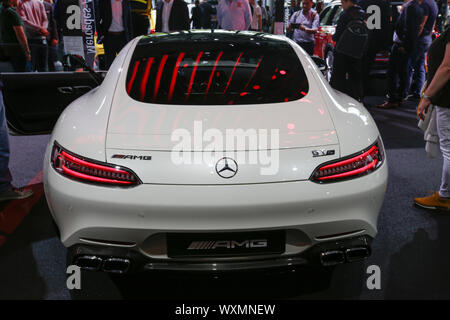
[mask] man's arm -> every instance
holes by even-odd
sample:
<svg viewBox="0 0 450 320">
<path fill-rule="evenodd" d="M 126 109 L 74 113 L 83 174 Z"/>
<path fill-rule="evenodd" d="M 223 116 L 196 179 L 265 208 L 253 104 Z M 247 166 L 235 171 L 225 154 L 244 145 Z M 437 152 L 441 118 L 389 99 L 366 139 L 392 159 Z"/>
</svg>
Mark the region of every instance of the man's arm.
<svg viewBox="0 0 450 320">
<path fill-rule="evenodd" d="M 24 5 L 23 2 L 19 2 L 17 7 L 17 11 L 21 18 L 25 26 L 33 31 L 37 33 L 39 33 L 41 28 L 37 25 L 28 20 L 27 9 Z"/>
<path fill-rule="evenodd" d="M 46 18 L 45 8 L 44 8 L 42 3 L 38 3 L 40 4 L 39 15 L 42 16 L 41 7 L 46 21 L 45 27 L 37 24 L 35 24 L 28 19 L 28 12 L 29 8 L 24 6 L 22 2 L 18 5 L 18 12 L 22 19 L 25 27 L 29 28 L 30 29 L 34 32 L 36 33 L 40 33 L 42 35 L 47 36 L 48 32 L 46 29 L 48 24 L 47 17 Z"/>
<path fill-rule="evenodd" d="M 41 18 L 41 27 L 47 30 L 48 28 L 48 24 L 49 24 L 46 12 L 45 7 L 43 3 L 39 1 L 39 5 Z M 48 30 L 47 33 L 48 35 Z"/>
<path fill-rule="evenodd" d="M 401 19 L 405 13 L 407 17 L 406 22 L 405 38 L 403 42 L 403 47 L 409 52 L 414 50 L 418 37 L 420 30 L 420 21 L 422 21 L 422 16 L 418 16 L 419 12 L 418 8 L 411 6 L 406 7 L 404 14 L 402 11 Z"/>
<path fill-rule="evenodd" d="M 427 21 L 429 16 L 430 16 L 430 10 L 428 6 L 426 5 L 420 7 L 423 9 L 423 17 L 422 22 L 420 26 L 419 33 L 419 37 L 421 36 L 425 25 Z"/>
<path fill-rule="evenodd" d="M 13 28 L 14 30 L 19 43 L 22 47 L 25 53 L 26 58 L 29 62 L 31 60 L 30 51 L 26 37 L 22 26 L 13 26 Z"/>
<path fill-rule="evenodd" d="M 319 15 L 316 13 L 314 17 L 312 26 L 311 28 L 307 28 L 302 25 L 300 29 L 310 34 L 314 34 L 318 31 L 319 23 Z"/>
<path fill-rule="evenodd" d="M 53 9 L 51 4 L 49 4 L 50 11 L 49 18 L 49 26 L 48 30 L 50 34 L 51 45 L 56 46 L 58 42 L 58 33 L 55 19 L 54 18 Z"/>
<path fill-rule="evenodd" d="M 424 95 L 432 97 L 438 93 L 450 80 L 450 42 L 447 42 L 444 58 L 436 72 L 431 82 L 428 86 L 424 92 Z M 419 105 L 417 109 L 417 114 L 419 118 L 424 119 L 428 108 L 432 102 L 428 99 L 424 98 L 420 100 Z"/>
<path fill-rule="evenodd" d="M 428 19 L 428 16 L 424 16 L 421 24 L 419 30 L 419 37 L 421 36 L 425 25 Z"/>
</svg>

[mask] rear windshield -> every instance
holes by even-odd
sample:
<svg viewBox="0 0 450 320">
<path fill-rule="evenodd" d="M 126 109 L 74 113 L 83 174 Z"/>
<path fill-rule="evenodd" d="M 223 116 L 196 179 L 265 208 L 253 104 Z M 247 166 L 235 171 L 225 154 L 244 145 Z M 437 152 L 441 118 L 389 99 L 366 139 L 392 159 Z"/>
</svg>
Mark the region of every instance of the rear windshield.
<svg viewBox="0 0 450 320">
<path fill-rule="evenodd" d="M 161 41 L 152 41 L 152 36 L 141 39 L 136 48 L 130 63 L 127 75 L 126 89 L 131 98 L 141 102 L 163 104 L 210 105 L 245 104 L 260 104 L 286 102 L 299 99 L 306 95 L 309 89 L 306 75 L 299 59 L 290 45 L 284 41 L 247 36 L 222 38 L 211 36 L 198 36 L 200 39 Z"/>
</svg>

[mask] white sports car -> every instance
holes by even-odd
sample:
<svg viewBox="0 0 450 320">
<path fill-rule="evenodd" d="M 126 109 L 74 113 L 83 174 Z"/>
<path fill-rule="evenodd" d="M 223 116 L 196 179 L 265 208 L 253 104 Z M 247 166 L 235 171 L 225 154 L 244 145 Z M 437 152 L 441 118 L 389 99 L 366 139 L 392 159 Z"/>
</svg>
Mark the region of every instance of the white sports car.
<svg viewBox="0 0 450 320">
<path fill-rule="evenodd" d="M 69 262 L 86 269 L 120 273 L 145 270 L 220 271 L 293 266 L 305 264 L 331 265 L 363 259 L 370 255 L 370 243 L 377 231 L 377 219 L 386 189 L 388 169 L 382 141 L 374 120 L 360 103 L 330 87 L 311 58 L 297 45 L 286 37 L 250 32 L 232 32 L 217 30 L 159 34 L 133 39 L 120 53 L 102 81 L 90 72 L 67 72 L 48 74 L 2 74 L 4 97 L 10 129 L 23 134 L 41 133 L 53 129 L 44 162 L 44 186 L 48 205 L 60 232 L 61 241 L 69 250 Z"/>
</svg>

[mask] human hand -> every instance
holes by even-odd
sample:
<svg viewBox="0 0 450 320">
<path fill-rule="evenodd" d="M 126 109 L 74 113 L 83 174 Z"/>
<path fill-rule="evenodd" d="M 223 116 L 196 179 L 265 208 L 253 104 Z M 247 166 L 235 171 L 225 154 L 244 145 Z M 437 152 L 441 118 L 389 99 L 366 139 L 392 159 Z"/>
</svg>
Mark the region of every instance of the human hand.
<svg viewBox="0 0 450 320">
<path fill-rule="evenodd" d="M 49 34 L 48 30 L 47 30 L 44 28 L 40 28 L 40 32 L 43 36 L 47 36 Z"/>
<path fill-rule="evenodd" d="M 422 98 L 420 101 L 416 112 L 419 119 L 423 120 L 425 119 L 425 115 L 427 112 L 430 105 L 431 105 L 431 101 L 427 98 Z"/>
</svg>

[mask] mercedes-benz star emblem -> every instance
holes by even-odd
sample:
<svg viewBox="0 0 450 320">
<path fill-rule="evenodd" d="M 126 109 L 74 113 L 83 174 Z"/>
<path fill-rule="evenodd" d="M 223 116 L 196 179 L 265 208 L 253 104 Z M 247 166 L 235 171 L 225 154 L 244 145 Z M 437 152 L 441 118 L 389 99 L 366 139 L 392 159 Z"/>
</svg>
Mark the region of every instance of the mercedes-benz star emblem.
<svg viewBox="0 0 450 320">
<path fill-rule="evenodd" d="M 221 159 L 216 163 L 216 171 L 219 176 L 223 178 L 227 179 L 231 178 L 235 176 L 238 170 L 238 166 L 236 162 L 236 161 L 231 158 L 226 157 Z"/>
</svg>

